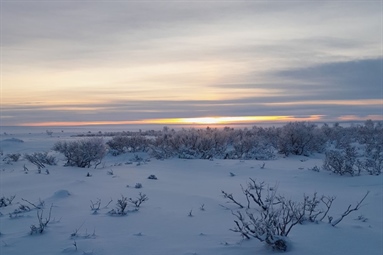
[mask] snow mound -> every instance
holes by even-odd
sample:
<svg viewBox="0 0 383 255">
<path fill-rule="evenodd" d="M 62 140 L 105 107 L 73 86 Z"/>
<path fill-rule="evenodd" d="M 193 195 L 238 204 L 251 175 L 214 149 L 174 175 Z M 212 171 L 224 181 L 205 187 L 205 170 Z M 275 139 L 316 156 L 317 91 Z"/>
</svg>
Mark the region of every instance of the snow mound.
<svg viewBox="0 0 383 255">
<path fill-rule="evenodd" d="M 59 190 L 57 191 L 56 191 L 52 197 L 53 198 L 59 199 L 61 198 L 65 198 L 71 195 L 68 190 Z"/>
</svg>

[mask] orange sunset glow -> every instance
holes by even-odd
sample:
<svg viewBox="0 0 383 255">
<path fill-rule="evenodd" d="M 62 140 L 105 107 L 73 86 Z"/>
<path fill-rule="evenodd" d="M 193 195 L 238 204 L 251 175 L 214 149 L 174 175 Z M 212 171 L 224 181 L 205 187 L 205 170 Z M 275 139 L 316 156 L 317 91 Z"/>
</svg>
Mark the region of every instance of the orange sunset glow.
<svg viewBox="0 0 383 255">
<path fill-rule="evenodd" d="M 158 119 L 151 119 L 131 121 L 105 121 L 83 122 L 53 122 L 31 123 L 24 123 L 19 126 L 72 126 L 95 125 L 113 125 L 146 124 L 151 124 L 170 125 L 174 124 L 179 125 L 219 125 L 242 124 L 253 124 L 267 122 L 276 123 L 280 122 L 299 121 L 317 121 L 321 119 L 321 116 L 316 115 L 312 116 L 298 118 L 293 116 L 252 116 L 230 117 L 211 117 L 189 118 Z"/>
</svg>

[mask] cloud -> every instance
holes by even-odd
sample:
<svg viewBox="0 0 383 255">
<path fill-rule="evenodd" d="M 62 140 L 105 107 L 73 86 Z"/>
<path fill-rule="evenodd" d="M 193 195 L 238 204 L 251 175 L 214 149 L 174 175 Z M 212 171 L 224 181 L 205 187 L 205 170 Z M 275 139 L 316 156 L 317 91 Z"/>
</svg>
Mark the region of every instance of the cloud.
<svg viewBox="0 0 383 255">
<path fill-rule="evenodd" d="M 222 116 L 290 116 L 303 117 L 315 115 L 322 115 L 324 121 L 335 120 L 340 116 L 347 115 L 356 115 L 360 116 L 375 115 L 381 115 L 383 100 L 367 101 L 360 106 L 348 101 L 314 101 L 307 103 L 292 102 L 287 104 L 279 103 L 270 103 L 270 100 L 249 97 L 249 98 L 234 99 L 228 100 L 183 100 L 179 101 L 159 100 L 154 100 L 144 101 L 138 100 L 118 101 L 114 102 L 82 105 L 83 104 L 49 106 L 45 105 L 35 105 L 15 106 L 1 109 L 4 116 L 13 116 L 12 119 L 2 119 L 2 122 L 7 125 L 13 125 L 19 123 L 47 122 L 78 121 L 134 121 L 146 119 L 179 118 L 190 118 Z M 274 102 L 279 101 L 274 99 Z"/>
<path fill-rule="evenodd" d="M 279 71 L 274 74 L 272 74 L 279 78 L 289 80 L 288 87 L 292 83 L 296 83 L 298 88 L 309 91 L 313 95 L 308 95 L 312 100 L 313 97 L 329 99 L 382 99 L 383 83 L 383 58 L 377 58 L 375 59 L 365 59 L 352 61 L 329 63 L 303 68 Z M 318 93 L 314 94 L 312 89 Z"/>
<path fill-rule="evenodd" d="M 3 113 L 2 123 L 9 123 L 55 120 L 132 120 L 156 118 L 174 118 L 212 116 L 299 115 L 325 115 L 335 118 L 342 115 L 378 115 L 381 108 L 377 104 L 351 105 L 344 102 L 351 100 L 382 99 L 381 36 L 381 6 L 379 2 L 331 1 L 312 1 L 301 2 L 291 1 L 242 1 L 238 2 L 226 1 L 116 1 L 112 2 L 92 1 L 2 1 L 2 71 Z M 25 102 L 32 103 L 25 107 Z"/>
<path fill-rule="evenodd" d="M 195 60 L 202 61 L 208 58 L 255 64 L 260 62 L 268 67 L 296 62 L 306 62 L 316 56 L 323 58 L 335 57 L 334 50 L 347 47 L 352 52 L 342 52 L 343 57 L 351 55 L 358 49 L 358 54 L 370 55 L 380 50 L 380 33 L 370 33 L 371 27 L 379 29 L 380 21 L 379 3 L 336 3 L 315 1 L 282 3 L 278 1 L 262 2 L 218 2 L 214 1 L 200 2 L 181 1 L 176 3 L 171 1 L 130 2 L 46 1 L 14 2 L 8 1 L 2 4 L 2 46 L 6 48 L 4 59 L 8 63 L 16 63 L 25 62 L 52 68 L 64 68 L 95 66 L 113 66 L 157 62 Z M 377 50 L 374 44 L 379 45 Z"/>
</svg>

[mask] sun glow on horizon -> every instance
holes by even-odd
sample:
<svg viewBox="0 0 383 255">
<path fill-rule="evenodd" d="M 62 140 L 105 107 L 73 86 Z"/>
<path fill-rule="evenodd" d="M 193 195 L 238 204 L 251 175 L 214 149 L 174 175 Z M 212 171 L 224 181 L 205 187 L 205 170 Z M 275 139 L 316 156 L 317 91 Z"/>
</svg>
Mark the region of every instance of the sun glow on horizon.
<svg viewBox="0 0 383 255">
<path fill-rule="evenodd" d="M 34 127 L 43 126 L 77 126 L 100 125 L 123 125 L 142 124 L 173 125 L 219 125 L 242 124 L 247 124 L 267 122 L 274 122 L 278 123 L 282 122 L 299 121 L 316 121 L 320 120 L 324 116 L 320 115 L 311 115 L 303 117 L 291 116 L 226 116 L 206 117 L 184 118 L 173 118 L 151 119 L 124 121 L 88 121 L 76 122 L 72 121 L 64 122 L 47 122 L 25 123 L 18 125 L 21 126 L 36 126 Z"/>
</svg>

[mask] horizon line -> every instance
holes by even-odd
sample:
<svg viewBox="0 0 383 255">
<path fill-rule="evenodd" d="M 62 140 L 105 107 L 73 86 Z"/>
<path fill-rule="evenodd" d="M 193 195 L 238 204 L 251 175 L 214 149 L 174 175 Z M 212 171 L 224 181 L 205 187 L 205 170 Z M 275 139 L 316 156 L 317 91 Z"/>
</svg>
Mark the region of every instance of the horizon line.
<svg viewBox="0 0 383 255">
<path fill-rule="evenodd" d="M 215 125 L 219 126 L 228 125 L 241 125 L 262 124 L 285 123 L 297 121 L 320 122 L 326 123 L 327 122 L 360 122 L 370 119 L 374 121 L 383 121 L 383 116 L 377 115 L 370 115 L 362 117 L 353 115 L 349 115 L 341 116 L 333 120 L 329 119 L 325 119 L 326 115 L 310 115 L 302 116 L 283 115 L 279 116 L 224 116 L 177 118 L 163 118 L 151 119 L 133 120 L 111 121 L 66 121 L 34 122 L 22 123 L 11 125 L 2 125 L 0 126 L 42 127 L 87 126 L 110 125 L 186 125 L 194 125 L 198 126 L 205 125 Z"/>
<path fill-rule="evenodd" d="M 312 115 L 299 117 L 288 115 L 283 115 L 279 116 L 224 116 L 179 118 L 165 118 L 151 119 L 133 120 L 111 121 L 77 121 L 37 122 L 21 123 L 12 126 L 27 126 L 34 127 L 53 126 L 51 127 L 60 126 L 84 126 L 107 125 L 162 125 L 224 125 L 237 124 L 275 123 L 279 123 L 295 121 L 316 121 L 322 119 L 323 115 Z"/>
</svg>

